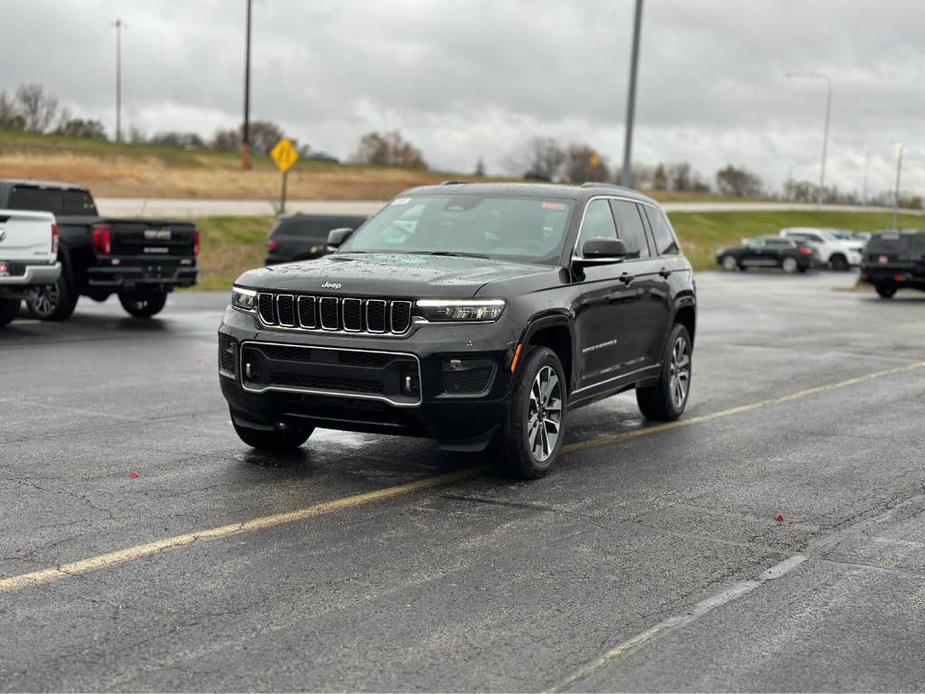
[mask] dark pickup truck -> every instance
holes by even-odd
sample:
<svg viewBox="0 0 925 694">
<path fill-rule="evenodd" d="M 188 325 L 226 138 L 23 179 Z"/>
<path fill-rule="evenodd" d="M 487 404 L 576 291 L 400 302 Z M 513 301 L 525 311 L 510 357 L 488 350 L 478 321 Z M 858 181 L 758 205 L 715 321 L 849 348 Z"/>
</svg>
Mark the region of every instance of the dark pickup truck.
<svg viewBox="0 0 925 694">
<path fill-rule="evenodd" d="M 192 223 L 146 219 L 105 219 L 99 216 L 94 200 L 87 189 L 66 183 L 1 180 L 0 185 L 0 208 L 51 212 L 55 217 L 59 232 L 58 258 L 62 267 L 60 279 L 56 283 L 39 287 L 26 302 L 31 313 L 38 319 L 60 321 L 70 317 L 81 294 L 97 301 L 104 301 L 113 293 L 117 294 L 123 307 L 130 315 L 141 318 L 152 317 L 164 307 L 167 294 L 175 288 L 194 286 L 198 275 L 199 232 Z"/>
<path fill-rule="evenodd" d="M 864 250 L 861 269 L 861 276 L 864 281 L 871 283 L 882 298 L 892 298 L 898 289 L 909 288 L 925 291 L 925 232 L 910 233 L 894 231 L 874 234 L 868 242 Z"/>
</svg>

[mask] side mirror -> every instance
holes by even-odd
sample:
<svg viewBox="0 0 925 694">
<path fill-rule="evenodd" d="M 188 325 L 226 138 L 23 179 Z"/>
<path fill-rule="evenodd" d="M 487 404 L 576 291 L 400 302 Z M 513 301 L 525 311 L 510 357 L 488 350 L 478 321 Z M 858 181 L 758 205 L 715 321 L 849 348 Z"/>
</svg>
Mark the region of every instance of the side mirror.
<svg viewBox="0 0 925 694">
<path fill-rule="evenodd" d="M 339 228 L 329 231 L 327 243 L 329 249 L 335 249 L 342 245 L 347 240 L 354 230 L 350 228 Z"/>
<path fill-rule="evenodd" d="M 581 257 L 572 258 L 574 262 L 580 265 L 600 264 L 622 262 L 627 256 L 627 250 L 624 242 L 619 239 L 590 239 L 583 244 L 581 251 Z"/>
</svg>

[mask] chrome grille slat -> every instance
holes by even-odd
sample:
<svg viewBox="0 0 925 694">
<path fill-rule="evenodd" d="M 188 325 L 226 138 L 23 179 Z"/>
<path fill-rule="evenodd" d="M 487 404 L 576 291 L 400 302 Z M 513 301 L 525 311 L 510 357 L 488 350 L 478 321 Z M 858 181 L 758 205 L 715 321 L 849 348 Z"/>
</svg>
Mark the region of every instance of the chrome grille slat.
<svg viewBox="0 0 925 694">
<path fill-rule="evenodd" d="M 300 331 L 320 331 L 372 335 L 397 336 L 408 332 L 412 326 L 413 301 L 403 299 L 393 300 L 372 298 L 300 295 L 271 292 L 259 292 L 257 298 L 257 314 L 260 322 L 265 326 Z"/>
</svg>

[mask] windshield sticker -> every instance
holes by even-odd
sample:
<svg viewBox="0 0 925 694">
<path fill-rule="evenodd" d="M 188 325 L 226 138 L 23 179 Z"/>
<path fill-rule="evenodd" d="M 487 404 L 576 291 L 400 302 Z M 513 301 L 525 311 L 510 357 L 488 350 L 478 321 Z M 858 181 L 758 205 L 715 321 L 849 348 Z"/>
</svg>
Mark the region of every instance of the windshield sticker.
<svg viewBox="0 0 925 694">
<path fill-rule="evenodd" d="M 559 210 L 565 210 L 567 206 L 563 203 L 557 202 L 544 201 L 542 204 L 542 209 Z"/>
<path fill-rule="evenodd" d="M 408 204 L 412 200 L 408 196 L 403 198 L 397 198 L 391 202 L 391 206 L 399 206 Z"/>
</svg>

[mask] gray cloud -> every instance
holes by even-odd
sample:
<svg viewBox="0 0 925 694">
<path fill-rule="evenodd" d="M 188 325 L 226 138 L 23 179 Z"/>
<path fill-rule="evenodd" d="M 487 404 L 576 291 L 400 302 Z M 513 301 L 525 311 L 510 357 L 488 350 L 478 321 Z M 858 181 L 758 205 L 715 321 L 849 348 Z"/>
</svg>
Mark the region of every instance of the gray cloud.
<svg viewBox="0 0 925 694">
<path fill-rule="evenodd" d="M 481 155 L 496 172 L 514 146 L 535 133 L 591 143 L 616 163 L 621 153 L 632 11 L 632 0 L 255 0 L 253 114 L 278 121 L 303 141 L 345 157 L 365 130 L 399 128 L 422 148 L 433 166 L 468 171 Z M 923 133 L 925 53 L 921 43 L 925 4 L 917 0 L 647 0 L 643 26 L 636 153 L 639 162 L 688 160 L 707 175 L 726 162 L 744 163 L 775 185 L 788 175 L 817 178 L 825 91 L 822 81 L 785 78 L 786 70 L 818 70 L 831 76 L 835 84 L 828 179 L 844 188 L 860 188 L 866 152 L 871 155 L 870 186 L 873 191 L 890 188 L 895 142 L 906 143 L 905 189 L 921 193 L 925 186 Z M 146 130 L 187 129 L 207 134 L 240 121 L 244 0 L 160 0 L 155 3 L 123 0 L 0 0 L 0 89 L 11 89 L 24 82 L 42 82 L 77 112 L 113 123 L 114 18 L 121 17 L 129 24 L 125 39 L 127 121 Z"/>
</svg>

